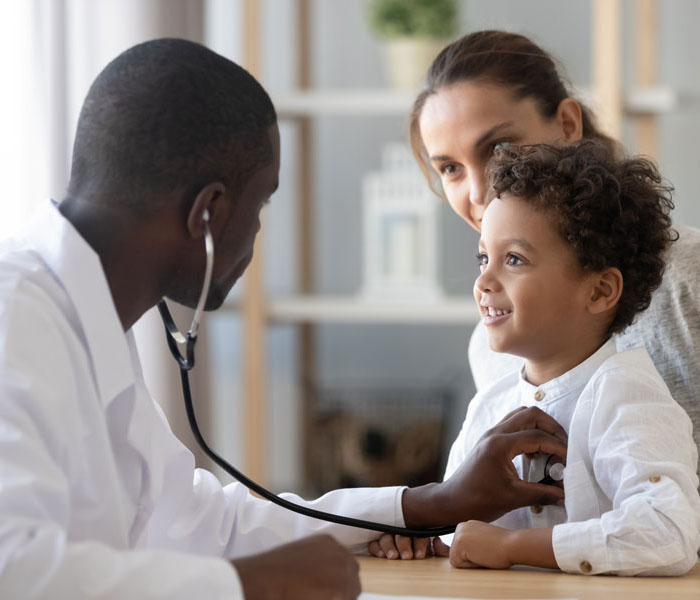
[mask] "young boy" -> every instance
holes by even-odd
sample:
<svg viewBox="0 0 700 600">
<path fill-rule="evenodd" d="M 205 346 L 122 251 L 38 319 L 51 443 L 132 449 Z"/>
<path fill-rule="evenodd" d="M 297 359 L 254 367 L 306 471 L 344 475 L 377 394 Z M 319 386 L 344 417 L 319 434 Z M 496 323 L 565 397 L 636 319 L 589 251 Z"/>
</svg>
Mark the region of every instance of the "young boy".
<svg viewBox="0 0 700 600">
<path fill-rule="evenodd" d="M 700 541 L 700 502 L 696 472 L 697 454 L 689 418 L 672 397 L 643 348 L 617 353 L 612 335 L 625 329 L 647 305 L 663 274 L 663 252 L 674 238 L 669 213 L 674 205 L 653 164 L 639 157 L 616 162 L 600 144 L 590 141 L 567 147 L 538 146 L 501 148 L 488 173 L 495 194 L 484 214 L 478 257 L 481 271 L 473 289 L 494 350 L 523 357 L 522 370 L 504 377 L 478 393 L 469 405 L 465 423 L 451 451 L 446 474 L 447 479 L 468 455 L 480 437 L 510 412 L 522 406 L 536 406 L 555 418 L 570 434 L 563 483 L 566 494 L 565 507 L 532 507 L 512 511 L 491 524 L 471 520 L 458 526 L 449 553 L 452 566 L 502 568 L 522 564 L 588 574 L 611 573 L 622 575 L 679 575 L 694 566 Z M 535 456 L 515 459 L 514 464 L 523 480 L 542 481 L 555 457 Z M 376 545 L 372 553 L 390 555 L 386 537 L 380 551 Z"/>
</svg>

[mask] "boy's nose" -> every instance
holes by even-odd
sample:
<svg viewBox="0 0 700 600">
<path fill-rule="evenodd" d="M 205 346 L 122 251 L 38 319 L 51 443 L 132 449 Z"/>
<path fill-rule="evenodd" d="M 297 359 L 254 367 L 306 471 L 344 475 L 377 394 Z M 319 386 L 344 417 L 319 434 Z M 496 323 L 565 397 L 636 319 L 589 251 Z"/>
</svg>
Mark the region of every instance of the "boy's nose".
<svg viewBox="0 0 700 600">
<path fill-rule="evenodd" d="M 474 285 L 475 291 L 479 293 L 479 295 L 495 291 L 495 282 L 493 278 L 490 274 L 487 265 L 487 267 L 477 278 Z"/>
</svg>

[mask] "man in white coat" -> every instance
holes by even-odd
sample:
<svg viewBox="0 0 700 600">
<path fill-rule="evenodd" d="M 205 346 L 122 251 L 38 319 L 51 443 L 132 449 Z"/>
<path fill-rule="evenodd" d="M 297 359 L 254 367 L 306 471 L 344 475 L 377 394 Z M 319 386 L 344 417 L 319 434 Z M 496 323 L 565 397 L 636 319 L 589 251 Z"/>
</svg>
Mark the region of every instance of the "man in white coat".
<svg viewBox="0 0 700 600">
<path fill-rule="evenodd" d="M 278 186 L 279 136 L 274 108 L 262 87 L 240 67 L 195 43 L 167 38 L 141 44 L 120 55 L 98 76 L 87 96 L 78 122 L 68 194 L 59 204 L 49 202 L 21 235 L 5 242 L 0 252 L 0 596 L 4 598 L 355 598 L 361 589 L 352 553 L 378 534 L 303 517 L 251 496 L 240 483 L 222 487 L 210 472 L 195 469 L 193 455 L 175 438 L 145 386 L 130 327 L 164 296 L 194 308 L 201 291 L 205 266 L 203 215 L 208 214 L 215 250 L 212 284 L 205 309 L 217 309 L 250 261 L 261 209 Z M 520 481 L 511 461 L 519 453 L 541 451 L 565 455 L 565 435 L 557 423 L 537 409 L 518 410 L 486 434 L 450 481 L 415 487 L 338 490 L 309 503 L 289 493 L 286 498 L 323 510 L 394 525 L 422 528 L 478 519 L 489 521 L 517 507 L 563 501 L 562 489 Z"/>
</svg>

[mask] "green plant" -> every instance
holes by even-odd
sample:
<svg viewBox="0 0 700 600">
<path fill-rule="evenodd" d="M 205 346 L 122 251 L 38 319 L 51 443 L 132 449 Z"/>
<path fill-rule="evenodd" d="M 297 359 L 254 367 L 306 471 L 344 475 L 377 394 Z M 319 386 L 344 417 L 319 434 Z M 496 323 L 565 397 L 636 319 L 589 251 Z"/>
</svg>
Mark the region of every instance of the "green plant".
<svg viewBox="0 0 700 600">
<path fill-rule="evenodd" d="M 405 36 L 425 37 L 445 39 L 454 34 L 458 26 L 457 19 L 458 11 L 457 0 L 373 0 L 369 6 L 369 17 L 371 26 L 377 35 L 387 38 Z"/>
</svg>

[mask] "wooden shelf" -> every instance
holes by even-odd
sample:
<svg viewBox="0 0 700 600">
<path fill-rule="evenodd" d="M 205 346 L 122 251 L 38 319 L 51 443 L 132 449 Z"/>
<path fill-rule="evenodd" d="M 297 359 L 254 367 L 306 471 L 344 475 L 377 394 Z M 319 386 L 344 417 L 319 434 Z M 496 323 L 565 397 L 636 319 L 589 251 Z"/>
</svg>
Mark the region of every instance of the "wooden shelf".
<svg viewBox="0 0 700 600">
<path fill-rule="evenodd" d="M 280 117 L 285 118 L 304 116 L 335 115 L 374 116 L 391 115 L 407 117 L 417 91 L 395 91 L 387 89 L 336 89 L 295 91 L 274 95 L 273 101 Z"/>
<path fill-rule="evenodd" d="M 334 89 L 299 91 L 292 91 L 273 95 L 273 100 L 280 118 L 308 117 L 325 115 L 346 116 L 385 116 L 390 115 L 407 118 L 416 95 L 418 91 L 405 91 L 385 89 Z M 627 114 L 657 114 L 673 110 L 678 105 L 678 94 L 670 88 L 662 86 L 632 88 L 624 96 L 624 109 Z M 590 102 L 593 97 L 592 91 L 585 87 L 575 87 L 575 91 L 584 102 Z"/>
<path fill-rule="evenodd" d="M 629 114 L 639 115 L 648 114 L 658 114 L 674 110 L 679 105 L 679 94 L 674 90 L 665 86 L 655 86 L 653 87 L 641 87 L 632 89 L 626 97 L 625 104 L 625 111 Z"/>
<path fill-rule="evenodd" d="M 371 323 L 416 324 L 476 324 L 480 317 L 474 300 L 470 298 L 454 297 L 431 302 L 419 302 L 371 301 L 359 296 L 292 296 L 269 299 L 264 310 L 268 320 L 279 323 Z M 224 308 L 231 310 L 240 309 L 240 303 L 235 300 L 225 302 Z"/>
</svg>

